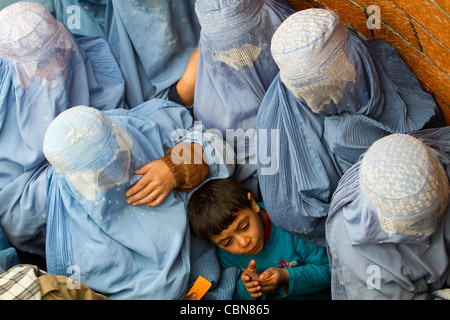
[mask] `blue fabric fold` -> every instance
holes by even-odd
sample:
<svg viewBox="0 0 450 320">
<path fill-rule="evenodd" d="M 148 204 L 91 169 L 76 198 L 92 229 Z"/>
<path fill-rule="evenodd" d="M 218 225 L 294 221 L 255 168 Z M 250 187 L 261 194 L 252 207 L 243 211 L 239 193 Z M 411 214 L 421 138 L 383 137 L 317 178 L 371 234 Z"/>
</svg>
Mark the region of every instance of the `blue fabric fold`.
<svg viewBox="0 0 450 320">
<path fill-rule="evenodd" d="M 259 111 L 257 130 L 274 131 L 278 132 L 278 139 L 274 142 L 270 139 L 265 140 L 260 134 L 259 138 L 260 148 L 266 150 L 273 160 L 279 162 L 275 170 L 267 170 L 267 166 L 259 164 L 258 172 L 262 195 L 268 212 L 273 223 L 288 232 L 317 244 L 325 245 L 324 223 L 329 209 L 329 202 L 342 174 L 335 160 L 334 156 L 323 137 L 324 123 L 323 116 L 315 114 L 304 103 L 300 103 L 283 85 L 278 75 L 267 93 Z"/>
<path fill-rule="evenodd" d="M 183 1 L 173 0 L 154 1 L 154 2 L 112 0 L 106 7 L 106 38 L 119 64 L 126 82 L 126 104 L 131 108 L 135 107 L 154 97 L 167 98 L 169 88 L 180 79 L 185 71 L 189 60 L 199 41 L 200 27 L 194 11 L 194 0 Z"/>
<path fill-rule="evenodd" d="M 443 125 L 440 111 L 436 102 L 432 96 L 424 91 L 422 85 L 395 49 L 389 44 L 379 39 L 362 40 L 353 30 L 349 30 L 348 50 L 351 61 L 358 66 L 358 78 L 354 84 L 348 84 L 345 95 L 337 106 L 338 113 L 325 118 L 325 136 L 332 150 L 338 157 L 342 170 L 346 170 L 357 161 L 360 155 L 376 140 L 392 133 L 409 133 L 429 127 L 439 127 Z M 352 92 L 359 92 L 361 97 L 351 93 Z M 366 95 L 366 99 L 361 95 Z"/>
<path fill-rule="evenodd" d="M 2 274 L 7 271 L 14 266 L 20 264 L 20 262 L 19 257 L 15 248 L 11 247 L 5 234 L 0 225 L 0 274 Z"/>
</svg>

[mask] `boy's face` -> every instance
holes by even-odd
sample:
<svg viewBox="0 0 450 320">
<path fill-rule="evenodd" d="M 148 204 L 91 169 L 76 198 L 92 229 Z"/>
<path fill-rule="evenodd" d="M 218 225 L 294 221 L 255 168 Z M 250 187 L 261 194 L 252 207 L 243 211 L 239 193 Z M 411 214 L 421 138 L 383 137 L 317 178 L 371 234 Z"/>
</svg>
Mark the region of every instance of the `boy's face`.
<svg viewBox="0 0 450 320">
<path fill-rule="evenodd" d="M 230 226 L 219 234 L 211 237 L 211 241 L 221 248 L 234 254 L 249 254 L 253 255 L 258 253 L 262 250 L 264 243 L 264 229 L 261 214 L 261 210 L 254 200 L 250 192 L 249 197 L 252 203 L 252 208 L 246 208 L 239 210 L 236 214 L 236 218 Z"/>
</svg>

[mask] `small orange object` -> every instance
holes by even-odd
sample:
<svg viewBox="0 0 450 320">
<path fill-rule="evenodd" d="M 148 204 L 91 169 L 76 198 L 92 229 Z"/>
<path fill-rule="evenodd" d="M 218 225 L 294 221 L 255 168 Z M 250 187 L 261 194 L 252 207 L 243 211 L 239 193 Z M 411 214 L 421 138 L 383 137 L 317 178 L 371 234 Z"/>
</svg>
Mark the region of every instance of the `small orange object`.
<svg viewBox="0 0 450 320">
<path fill-rule="evenodd" d="M 210 288 L 212 284 L 207 280 L 204 278 L 200 276 L 198 278 L 190 290 L 187 295 L 188 296 L 194 293 L 198 294 L 195 300 L 200 300 L 207 292 Z"/>
</svg>

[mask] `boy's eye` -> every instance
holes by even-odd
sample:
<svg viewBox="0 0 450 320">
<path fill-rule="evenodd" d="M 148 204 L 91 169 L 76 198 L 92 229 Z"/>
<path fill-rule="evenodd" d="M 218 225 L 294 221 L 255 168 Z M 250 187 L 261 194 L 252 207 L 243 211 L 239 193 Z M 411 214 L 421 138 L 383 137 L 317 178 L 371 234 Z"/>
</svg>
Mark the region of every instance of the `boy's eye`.
<svg viewBox="0 0 450 320">
<path fill-rule="evenodd" d="M 249 225 L 249 223 L 246 223 L 246 224 L 242 226 L 241 230 L 244 231 L 248 229 Z"/>
<path fill-rule="evenodd" d="M 223 243 L 222 244 L 223 247 L 227 247 L 231 245 L 232 241 L 230 240 L 228 240 Z"/>
</svg>

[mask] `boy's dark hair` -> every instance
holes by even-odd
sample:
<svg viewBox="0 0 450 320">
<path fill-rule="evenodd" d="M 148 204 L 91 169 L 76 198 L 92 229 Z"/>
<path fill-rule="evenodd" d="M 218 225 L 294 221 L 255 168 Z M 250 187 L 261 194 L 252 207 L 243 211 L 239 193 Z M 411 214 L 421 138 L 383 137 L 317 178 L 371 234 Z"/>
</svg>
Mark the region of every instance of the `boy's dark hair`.
<svg viewBox="0 0 450 320">
<path fill-rule="evenodd" d="M 207 182 L 193 193 L 188 204 L 188 215 L 192 231 L 200 238 L 209 240 L 213 236 L 219 234 L 230 226 L 236 218 L 236 214 L 240 209 L 251 208 L 251 203 L 248 197 L 249 190 L 245 186 L 238 182 L 229 178 L 227 179 L 215 179 Z"/>
</svg>

